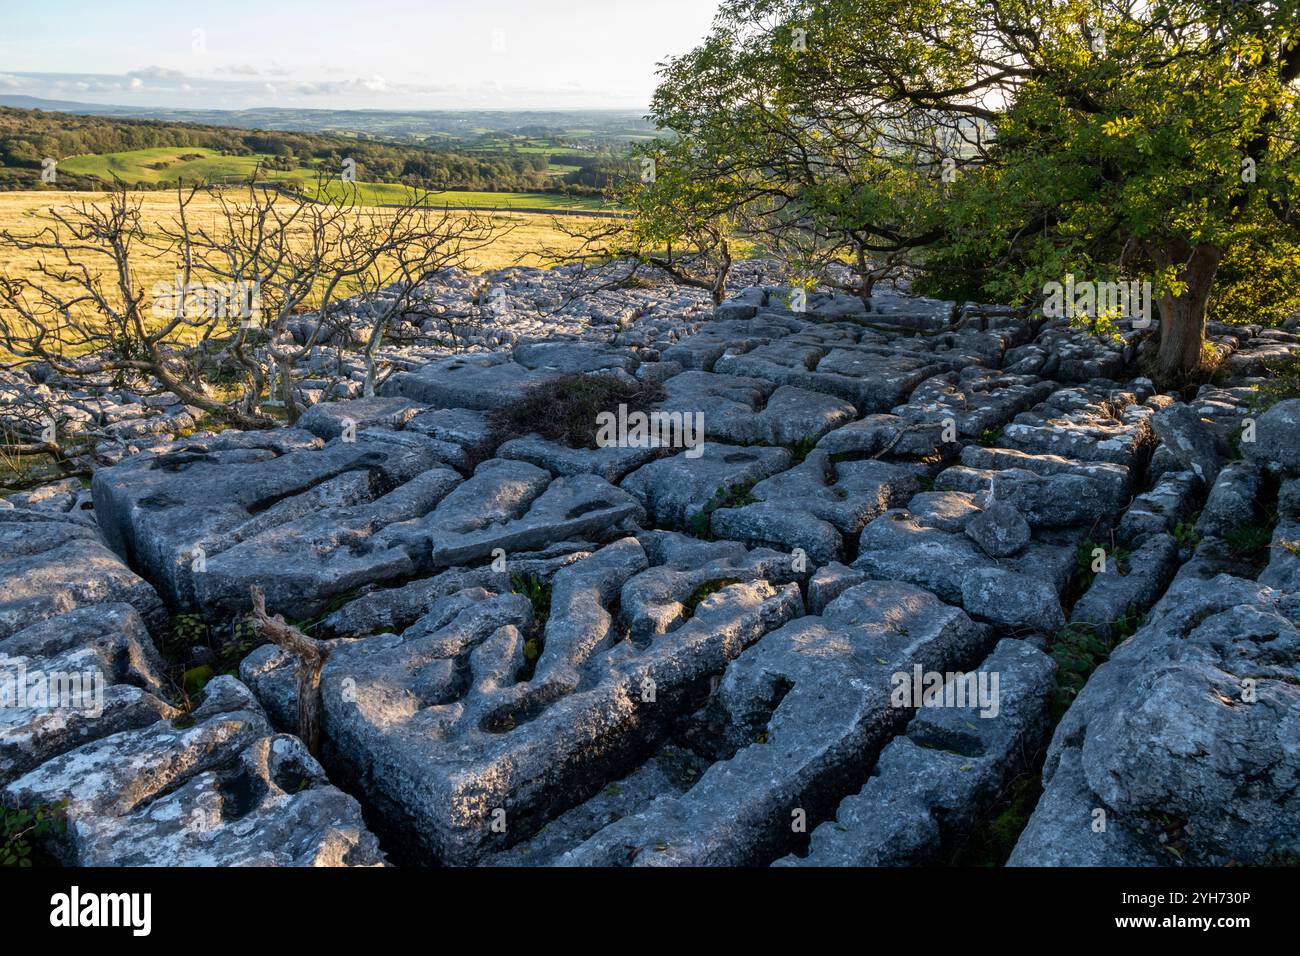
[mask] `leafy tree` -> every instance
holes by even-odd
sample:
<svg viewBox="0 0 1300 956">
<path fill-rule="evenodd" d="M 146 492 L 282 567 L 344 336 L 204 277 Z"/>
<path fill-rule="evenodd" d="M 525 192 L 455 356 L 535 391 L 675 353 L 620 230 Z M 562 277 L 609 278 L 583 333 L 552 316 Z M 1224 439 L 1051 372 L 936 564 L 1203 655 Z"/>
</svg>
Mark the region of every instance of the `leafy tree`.
<svg viewBox="0 0 1300 956">
<path fill-rule="evenodd" d="M 865 293 L 873 261 L 921 264 L 933 290 L 1041 303 L 1045 283 L 1073 274 L 1079 279 L 1148 278 L 1162 319 L 1153 371 L 1165 378 L 1186 374 L 1201 363 L 1207 307 L 1223 263 L 1236 263 L 1226 281 L 1240 281 L 1243 265 L 1264 259 L 1274 286 L 1295 285 L 1300 185 L 1300 89 L 1300 2 L 1290 0 L 727 0 L 702 46 L 666 65 L 652 110 L 655 121 L 714 158 L 749 187 L 735 192 L 761 230 L 816 250 L 823 263 L 840 257 L 855 263 Z"/>
</svg>

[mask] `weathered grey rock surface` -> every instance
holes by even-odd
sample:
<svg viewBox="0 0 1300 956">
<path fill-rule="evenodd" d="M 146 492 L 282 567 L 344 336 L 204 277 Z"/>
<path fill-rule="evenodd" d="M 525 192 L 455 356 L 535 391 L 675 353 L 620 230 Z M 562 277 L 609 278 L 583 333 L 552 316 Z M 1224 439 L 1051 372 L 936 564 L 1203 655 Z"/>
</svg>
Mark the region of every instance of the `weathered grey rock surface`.
<svg viewBox="0 0 1300 956">
<path fill-rule="evenodd" d="M 358 803 L 329 784 L 321 768 L 298 739 L 273 733 L 249 692 L 230 677 L 214 680 L 206 703 L 194 713 L 195 724 L 184 729 L 166 721 L 104 737 L 53 758 L 9 784 L 2 792 L 5 801 L 27 806 L 67 804 L 66 829 L 57 845 L 68 863 L 80 866 L 266 866 L 377 865 L 384 862 L 376 841 L 363 824 Z"/>
<path fill-rule="evenodd" d="M 209 682 L 203 703 L 188 714 L 171 699 L 173 690 L 150 632 L 162 634 L 166 613 L 151 586 L 131 572 L 99 539 L 94 529 L 49 515 L 14 509 L 0 512 L 6 585 L 13 582 L 6 627 L 0 633 L 0 804 L 31 809 L 58 807 L 62 824 L 51 850 L 66 863 L 79 866 L 378 865 L 385 860 L 355 801 L 334 787 L 300 740 L 273 731 L 249 690 L 228 676 Z"/>
<path fill-rule="evenodd" d="M 1169 591 L 1155 608 L 1151 620 L 1099 667 L 1056 729 L 1043 774 L 1046 793 L 1010 859 L 1013 865 L 1141 865 L 1150 862 L 1215 864 L 1281 861 L 1298 851 L 1300 804 L 1294 797 L 1300 768 L 1293 745 L 1300 721 L 1296 647 L 1300 639 L 1285 595 L 1254 582 L 1223 575 L 1206 582 L 1189 577 Z"/>
<path fill-rule="evenodd" d="M 1006 782 L 1025 767 L 1026 756 L 1037 751 L 1047 726 L 1055 666 L 1046 655 L 1021 641 L 1003 640 L 978 668 L 965 675 L 950 675 L 937 693 L 934 706 L 920 706 L 905 733 L 885 747 L 865 788 L 841 802 L 834 818 L 812 832 L 808 855 L 778 859 L 777 866 L 864 866 L 911 865 L 939 862 L 946 843 L 969 832 L 994 803 Z M 1008 709 L 999 706 L 1005 693 Z"/>
<path fill-rule="evenodd" d="M 1009 859 L 1019 865 L 1258 863 L 1295 858 L 1300 594 L 1300 405 L 1285 401 L 1253 419 L 1251 382 L 1268 356 L 1300 350 L 1300 337 L 1248 328 L 1213 330 L 1233 376 L 1184 402 L 1131 375 L 1144 332 L 1126 327 L 1116 343 L 1003 307 L 936 302 L 881 290 L 871 303 L 829 291 L 809 296 L 807 310 L 755 266 L 749 287 L 714 311 L 700 294 L 651 286 L 565 297 L 558 273 L 516 269 L 479 280 L 451 272 L 429 280 L 446 313 L 409 332 L 457 339 L 459 348 L 386 345 L 377 395 L 350 353 L 316 349 L 296 387 L 310 408 L 293 429 L 193 433 L 199 414 L 162 395 L 79 398 L 88 427 L 117 429 L 88 492 L 74 478 L 24 492 L 0 504 L 0 673 L 100 674 L 60 706 L 31 700 L 0 710 L 0 800 L 30 807 L 69 800 L 61 856 L 83 864 L 310 865 L 600 865 L 919 865 L 942 861 L 989 822 L 1010 779 L 1041 767 L 1044 793 Z M 576 373 L 660 386 L 650 412 L 704 420 L 703 444 L 647 442 L 579 449 L 528 431 L 505 433 L 498 408 Z M 325 642 L 318 758 L 299 741 L 296 662 L 265 643 L 187 702 L 167 648 L 181 614 L 227 636 L 240 626 L 256 585 L 270 608 Z M 896 700 L 912 675 L 938 675 L 938 699 Z M 958 704 L 944 692 L 983 687 L 995 695 Z M 1106 663 L 1080 674 L 1082 646 Z M 1070 704 L 1053 730 L 1054 698 Z"/>
</svg>

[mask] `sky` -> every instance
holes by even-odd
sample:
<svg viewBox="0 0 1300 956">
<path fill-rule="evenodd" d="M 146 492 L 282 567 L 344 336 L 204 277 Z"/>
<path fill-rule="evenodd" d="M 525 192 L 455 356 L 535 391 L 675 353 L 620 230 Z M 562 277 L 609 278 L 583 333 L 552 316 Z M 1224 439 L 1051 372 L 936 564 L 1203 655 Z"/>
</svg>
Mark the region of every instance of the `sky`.
<svg viewBox="0 0 1300 956">
<path fill-rule="evenodd" d="M 40 0 L 0 0 L 0 94 L 118 105 L 239 109 L 261 107 L 356 109 L 641 109 L 647 106 L 656 83 L 656 63 L 689 50 L 707 33 L 717 0 L 264 0 Z"/>
</svg>

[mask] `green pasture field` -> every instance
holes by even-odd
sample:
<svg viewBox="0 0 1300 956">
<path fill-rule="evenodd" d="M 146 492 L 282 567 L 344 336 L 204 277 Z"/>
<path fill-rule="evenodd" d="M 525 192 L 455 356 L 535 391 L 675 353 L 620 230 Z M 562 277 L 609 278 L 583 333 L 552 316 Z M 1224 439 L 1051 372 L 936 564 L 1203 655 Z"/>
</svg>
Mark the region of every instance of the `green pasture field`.
<svg viewBox="0 0 1300 956">
<path fill-rule="evenodd" d="M 159 184 L 180 179 L 187 182 L 230 183 L 247 181 L 269 157 L 256 155 L 242 156 L 223 156 L 216 150 L 199 147 L 158 147 L 121 152 L 71 157 L 60 161 L 58 168 L 68 173 L 95 176 L 109 182 L 119 179 L 128 184 Z M 316 171 L 313 167 L 301 166 L 295 171 L 260 170 L 259 179 L 282 180 L 294 177 L 315 177 Z"/>
<path fill-rule="evenodd" d="M 159 147 L 122 152 L 73 157 L 60 161 L 58 169 L 69 173 L 92 176 L 111 182 L 117 179 L 129 185 L 142 184 L 156 185 L 179 180 L 190 183 L 232 184 L 245 182 L 256 173 L 259 181 L 281 183 L 308 196 L 337 195 L 341 189 L 357 189 L 357 201 L 364 205 L 401 205 L 412 201 L 419 191 L 401 184 L 363 182 L 345 186 L 335 181 L 318 185 L 318 167 L 301 165 L 290 172 L 258 167 L 268 156 L 223 156 L 215 150 L 196 147 Z M 433 194 L 432 205 L 470 208 L 584 210 L 599 211 L 605 207 L 599 197 L 575 197 L 539 192 L 501 192 L 446 190 Z M 578 167 L 556 166 L 556 172 L 568 172 Z"/>
</svg>

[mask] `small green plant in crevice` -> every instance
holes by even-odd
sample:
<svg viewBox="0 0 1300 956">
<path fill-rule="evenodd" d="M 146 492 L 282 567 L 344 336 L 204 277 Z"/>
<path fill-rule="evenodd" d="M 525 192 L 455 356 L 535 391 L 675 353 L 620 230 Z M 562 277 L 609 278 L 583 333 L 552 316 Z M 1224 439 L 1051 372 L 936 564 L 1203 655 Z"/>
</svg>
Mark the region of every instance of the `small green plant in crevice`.
<svg viewBox="0 0 1300 956">
<path fill-rule="evenodd" d="M 793 458 L 793 464 L 797 465 L 803 463 L 807 458 L 809 454 L 817 445 L 820 439 L 818 435 L 812 434 L 803 438 L 791 445 L 787 446 Z"/>
<path fill-rule="evenodd" d="M 222 642 L 219 655 L 219 659 L 222 663 L 231 662 L 237 667 L 239 662 L 255 647 L 262 643 L 262 638 L 250 621 L 242 619 L 235 623 L 228 638 Z"/>
<path fill-rule="evenodd" d="M 1243 435 L 1240 429 L 1234 429 L 1227 435 L 1227 443 L 1229 447 L 1229 452 L 1226 459 L 1230 462 L 1235 462 L 1243 460 L 1245 456 L 1242 439 Z"/>
<path fill-rule="evenodd" d="M 1181 862 L 1185 861 L 1188 848 L 1185 832 L 1186 821 L 1182 820 L 1167 813 L 1157 811 L 1144 814 L 1144 823 L 1159 832 L 1160 838 L 1156 841 L 1162 850 L 1169 854 L 1175 860 Z"/>
<path fill-rule="evenodd" d="M 514 573 L 510 577 L 512 593 L 519 594 L 528 599 L 533 610 L 535 621 L 544 625 L 549 616 L 552 596 L 552 585 L 535 574 L 529 573 L 524 574 Z"/>
<path fill-rule="evenodd" d="M 1196 524 L 1194 520 L 1179 522 L 1173 529 L 1172 534 L 1179 545 L 1190 547 L 1194 549 L 1199 545 L 1201 537 L 1196 528 Z"/>
<path fill-rule="evenodd" d="M 725 488 L 719 488 L 711 504 L 717 505 L 712 510 L 722 508 L 737 508 L 756 503 L 758 499 L 752 495 L 753 482 L 747 482 Z"/>
<path fill-rule="evenodd" d="M 187 711 L 200 700 L 207 683 L 217 675 L 226 674 L 238 676 L 238 666 L 249 652 L 263 642 L 253 625 L 243 617 L 225 625 L 215 625 L 199 613 L 187 612 L 172 616 L 167 634 L 159 644 L 168 666 L 168 676 L 171 683 L 176 705 Z M 201 655 L 195 653 L 197 649 L 204 649 Z"/>
<path fill-rule="evenodd" d="M 707 502 L 701 510 L 691 517 L 690 522 L 692 533 L 697 537 L 712 541 L 711 519 L 714 512 L 723 508 L 736 508 L 755 503 L 759 500 L 752 495 L 752 489 L 755 482 L 752 481 L 727 487 L 719 487 L 712 498 Z"/>
<path fill-rule="evenodd" d="M 1097 572 L 1093 569 L 1094 557 L 1093 553 L 1098 546 L 1095 541 L 1090 538 L 1078 544 L 1076 551 L 1076 571 L 1070 586 L 1063 598 L 1064 607 L 1070 607 L 1090 589 L 1096 577 Z"/>
<path fill-rule="evenodd" d="M 735 579 L 717 579 L 706 582 L 694 590 L 685 603 L 685 607 L 693 614 L 700 603 L 710 596 L 719 592 L 725 588 L 741 582 Z"/>
<path fill-rule="evenodd" d="M 335 595 L 321 612 L 311 618 L 289 621 L 290 624 L 309 636 L 317 636 L 313 633 L 332 615 L 354 599 L 358 594 L 354 591 Z"/>
<path fill-rule="evenodd" d="M 1071 624 L 1056 633 L 1051 646 L 1050 655 L 1057 664 L 1057 689 L 1053 703 L 1053 722 L 1058 722 L 1097 667 L 1107 660 L 1116 642 L 1088 624 Z"/>
<path fill-rule="evenodd" d="M 924 475 L 917 478 L 921 492 L 933 492 L 935 485 L 935 480 L 934 476 Z"/>
<path fill-rule="evenodd" d="M 1125 641 L 1136 633 L 1146 622 L 1147 616 L 1130 606 L 1122 616 L 1112 625 L 1110 636 L 1112 649 Z"/>
<path fill-rule="evenodd" d="M 66 826 L 66 802 L 55 805 L 40 805 L 33 808 L 17 809 L 0 806 L 0 867 L 26 867 L 57 865 L 57 861 L 47 849 L 47 841 L 64 830 Z"/>
<path fill-rule="evenodd" d="M 1018 775 L 1006 786 L 985 818 L 973 828 L 967 838 L 947 862 L 951 866 L 1001 867 L 1005 864 L 1039 800 L 1042 791 L 1040 775 L 1037 770 L 1040 761 L 1034 760 L 1030 765 L 1032 769 Z"/>
<path fill-rule="evenodd" d="M 1131 551 L 1121 546 L 1109 547 L 1090 538 L 1079 545 L 1076 554 L 1076 562 L 1081 572 L 1087 572 L 1096 575 L 1095 566 L 1099 560 L 1104 560 L 1104 573 L 1117 573 L 1124 577 L 1128 574 Z M 1100 550 L 1104 555 L 1096 554 Z"/>
<path fill-rule="evenodd" d="M 173 637 L 179 642 L 185 645 L 192 645 L 208 639 L 208 628 L 201 614 L 194 613 L 183 613 L 172 617 L 171 628 Z"/>
<path fill-rule="evenodd" d="M 1114 648 L 1137 632 L 1145 622 L 1147 616 L 1130 606 L 1120 618 L 1104 629 L 1085 623 L 1073 623 L 1058 632 L 1053 639 L 1049 653 L 1057 665 L 1057 688 L 1053 703 L 1053 722 L 1059 721 L 1094 671 L 1107 660 Z"/>
<path fill-rule="evenodd" d="M 1095 567 L 1103 557 L 1096 552 L 1104 552 L 1104 566 L 1106 573 L 1117 573 L 1121 576 L 1128 576 L 1131 553 L 1128 549 L 1121 547 L 1109 548 L 1090 538 L 1077 545 L 1076 554 L 1076 576 L 1066 597 L 1066 607 L 1070 606 L 1087 592 L 1094 582 L 1099 572 Z"/>
<path fill-rule="evenodd" d="M 1003 435 L 1003 429 L 999 428 L 997 429 L 990 428 L 982 431 L 976 442 L 982 447 L 989 448 L 996 447 L 1001 442 Z"/>
<path fill-rule="evenodd" d="M 1270 509 L 1260 522 L 1234 529 L 1224 536 L 1224 540 L 1234 555 L 1249 564 L 1260 567 L 1268 563 L 1273 527 L 1276 522 L 1276 509 Z"/>
<path fill-rule="evenodd" d="M 533 611 L 533 622 L 526 637 L 524 648 L 525 669 L 519 676 L 519 680 L 526 681 L 531 679 L 544 647 L 545 628 L 550 614 L 553 585 L 532 573 L 522 574 L 516 573 L 511 575 L 511 593 L 523 595 L 529 602 Z"/>
</svg>

